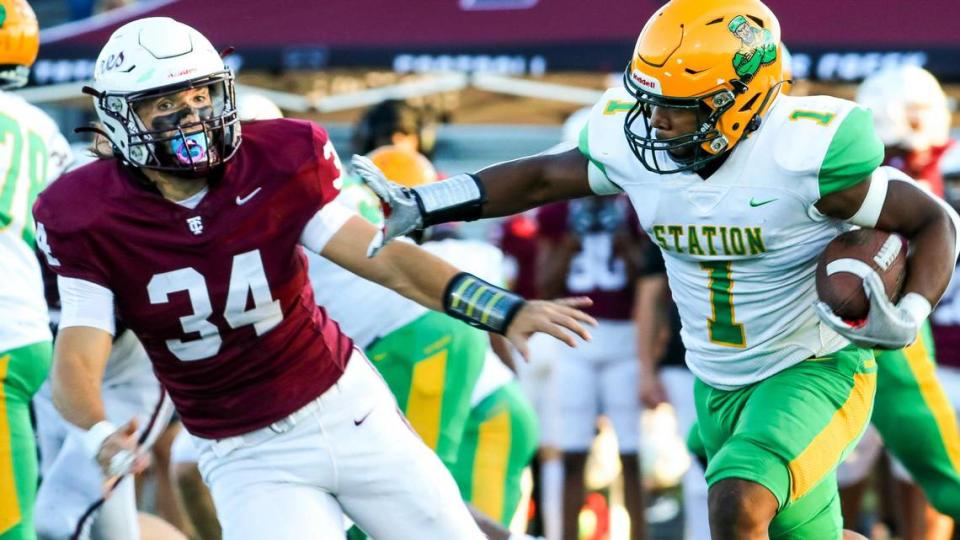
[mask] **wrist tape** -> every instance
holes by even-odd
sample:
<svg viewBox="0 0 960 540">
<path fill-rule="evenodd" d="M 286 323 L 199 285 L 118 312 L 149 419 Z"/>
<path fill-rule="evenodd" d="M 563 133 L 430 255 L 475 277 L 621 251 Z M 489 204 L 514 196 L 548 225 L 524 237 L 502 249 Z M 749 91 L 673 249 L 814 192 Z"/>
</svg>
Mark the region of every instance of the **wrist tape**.
<svg viewBox="0 0 960 540">
<path fill-rule="evenodd" d="M 443 298 L 444 309 L 447 314 L 482 330 L 505 334 L 515 314 L 525 302 L 523 298 L 511 292 L 488 283 L 468 273 L 462 272 L 453 277 L 447 286 Z"/>
</svg>

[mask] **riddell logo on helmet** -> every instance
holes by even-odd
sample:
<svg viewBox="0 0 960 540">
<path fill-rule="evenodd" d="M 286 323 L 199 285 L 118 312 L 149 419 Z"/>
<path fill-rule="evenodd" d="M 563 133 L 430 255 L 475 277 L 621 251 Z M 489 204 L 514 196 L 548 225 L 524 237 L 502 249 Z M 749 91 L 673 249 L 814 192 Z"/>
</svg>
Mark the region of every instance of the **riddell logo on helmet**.
<svg viewBox="0 0 960 540">
<path fill-rule="evenodd" d="M 631 79 L 639 86 L 652 92 L 660 93 L 661 87 L 659 80 L 642 73 L 634 69 L 631 73 Z"/>
<path fill-rule="evenodd" d="M 170 72 L 168 73 L 167 78 L 173 78 L 185 76 L 197 71 L 197 68 L 193 67 L 195 68 L 191 68 Z"/>
</svg>

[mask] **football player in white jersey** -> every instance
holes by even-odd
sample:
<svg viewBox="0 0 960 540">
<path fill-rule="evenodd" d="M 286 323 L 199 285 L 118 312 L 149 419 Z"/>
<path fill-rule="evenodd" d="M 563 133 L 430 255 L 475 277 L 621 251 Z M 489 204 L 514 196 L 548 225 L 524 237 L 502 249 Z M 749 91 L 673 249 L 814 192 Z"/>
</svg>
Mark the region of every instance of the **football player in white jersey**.
<svg viewBox="0 0 960 540">
<path fill-rule="evenodd" d="M 397 235 L 440 222 L 511 214 L 555 200 L 627 192 L 643 227 L 663 251 L 670 286 L 680 312 L 687 363 L 697 378 L 695 389 L 699 428 L 708 458 L 709 512 L 715 540 L 767 538 L 815 539 L 842 538 L 842 528 L 835 471 L 844 453 L 856 443 L 869 419 L 876 385 L 874 348 L 901 348 L 913 342 L 920 326 L 947 287 L 957 251 L 956 214 L 892 168 L 881 167 L 884 146 L 874 132 L 869 112 L 848 101 L 821 96 L 793 97 L 779 94 L 781 82 L 780 26 L 774 14 L 759 0 L 715 2 L 672 0 L 659 9 L 643 28 L 620 87 L 608 90 L 597 104 L 575 150 L 514 160 L 425 187 L 405 190 L 391 183 L 363 157 L 354 157 L 354 166 L 391 209 L 382 236 L 371 243 L 371 254 Z M 912 245 L 903 297 L 895 303 L 888 299 L 875 272 L 858 270 L 872 305 L 863 324 L 849 325 L 817 301 L 814 275 L 818 257 L 828 242 L 853 225 L 894 231 Z"/>
<path fill-rule="evenodd" d="M 35 246 L 45 240 L 35 235 L 31 208 L 38 194 L 48 182 L 58 177 L 69 163 L 71 154 L 68 144 L 53 121 L 43 112 L 17 96 L 5 91 L 25 85 L 39 47 L 39 27 L 35 16 L 26 0 L 0 0 L 0 156 L 0 277 L 0 371 L 0 487 L 0 539 L 34 538 L 33 509 L 37 483 L 37 457 L 28 404 L 47 376 L 52 358 L 51 335 L 40 269 L 35 253 Z"/>
</svg>

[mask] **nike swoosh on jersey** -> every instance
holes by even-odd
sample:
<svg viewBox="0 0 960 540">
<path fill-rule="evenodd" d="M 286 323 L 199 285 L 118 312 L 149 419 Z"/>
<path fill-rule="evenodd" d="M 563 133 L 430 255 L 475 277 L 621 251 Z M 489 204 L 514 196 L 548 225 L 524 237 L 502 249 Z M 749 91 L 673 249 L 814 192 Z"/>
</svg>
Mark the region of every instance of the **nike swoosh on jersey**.
<svg viewBox="0 0 960 540">
<path fill-rule="evenodd" d="M 236 205 L 243 205 L 255 196 L 263 187 L 259 187 L 244 197 L 238 195 L 236 198 Z"/>
<path fill-rule="evenodd" d="M 356 427 L 360 425 L 372 414 L 373 410 L 369 410 L 365 415 L 358 419 L 354 419 L 354 423 Z"/>
<path fill-rule="evenodd" d="M 753 207 L 757 207 L 762 206 L 775 201 L 779 199 L 776 198 L 763 201 L 757 201 L 752 198 L 751 198 L 749 202 L 750 206 Z"/>
</svg>

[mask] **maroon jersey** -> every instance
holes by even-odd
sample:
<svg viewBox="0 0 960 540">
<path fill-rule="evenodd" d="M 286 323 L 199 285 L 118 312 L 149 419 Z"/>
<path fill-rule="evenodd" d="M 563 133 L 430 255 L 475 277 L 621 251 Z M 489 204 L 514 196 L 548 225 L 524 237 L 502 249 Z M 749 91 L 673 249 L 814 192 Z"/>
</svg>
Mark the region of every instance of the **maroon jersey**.
<svg viewBox="0 0 960 540">
<path fill-rule="evenodd" d="M 643 238 L 634 211 L 625 195 L 612 198 L 595 197 L 553 204 L 540 208 L 537 215 L 539 237 L 553 241 L 560 241 L 566 234 L 573 234 L 580 238 L 580 251 L 572 258 L 565 282 L 564 296 L 589 296 L 593 301 L 593 305 L 583 310 L 597 318 L 624 320 L 631 318 L 634 298 L 635 276 L 630 276 L 626 262 L 616 253 L 614 237 L 617 233 L 624 235 L 629 241 L 642 242 Z"/>
<path fill-rule="evenodd" d="M 273 120 L 244 124 L 242 145 L 195 210 L 165 199 L 144 180 L 115 160 L 100 160 L 61 177 L 40 196 L 33 211 L 39 227 L 44 228 L 49 263 L 58 275 L 89 280 L 113 291 L 120 316 L 144 344 L 159 379 L 169 393 L 189 432 L 201 437 L 223 438 L 262 428 L 286 416 L 322 394 L 342 376 L 353 344 L 315 303 L 299 238 L 307 222 L 338 193 L 339 163 L 325 132 L 312 123 L 293 120 Z"/>
<path fill-rule="evenodd" d="M 523 213 L 511 217 L 503 221 L 496 232 L 495 242 L 503 252 L 506 260 L 510 266 L 507 272 L 509 285 L 512 290 L 527 299 L 533 299 L 537 298 L 535 275 L 537 250 L 537 224 L 534 215 Z"/>
<path fill-rule="evenodd" d="M 935 347 L 936 359 L 939 364 L 960 369 L 960 266 L 955 271 L 954 275 L 938 305 L 934 310 L 930 318 Z"/>
</svg>

